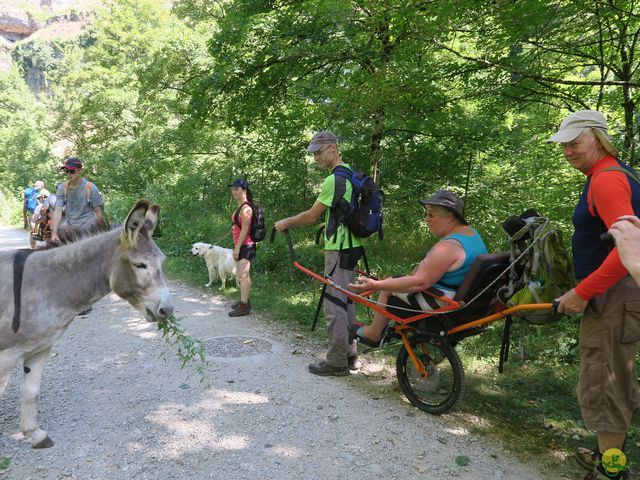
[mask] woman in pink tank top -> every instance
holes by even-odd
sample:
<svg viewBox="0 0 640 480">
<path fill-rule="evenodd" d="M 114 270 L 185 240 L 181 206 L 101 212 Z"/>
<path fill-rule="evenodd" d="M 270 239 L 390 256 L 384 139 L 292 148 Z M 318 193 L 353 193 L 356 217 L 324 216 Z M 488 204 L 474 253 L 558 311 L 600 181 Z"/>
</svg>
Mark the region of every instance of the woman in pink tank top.
<svg viewBox="0 0 640 480">
<path fill-rule="evenodd" d="M 231 189 L 231 193 L 238 205 L 232 216 L 232 233 L 234 245 L 233 257 L 236 262 L 236 272 L 240 289 L 240 300 L 233 305 L 231 310 L 228 316 L 234 317 L 246 315 L 250 314 L 250 308 L 249 295 L 251 286 L 250 269 L 251 261 L 256 257 L 256 248 L 255 243 L 251 237 L 250 230 L 253 213 L 253 200 L 248 182 L 244 179 L 237 179 L 228 185 Z"/>
</svg>

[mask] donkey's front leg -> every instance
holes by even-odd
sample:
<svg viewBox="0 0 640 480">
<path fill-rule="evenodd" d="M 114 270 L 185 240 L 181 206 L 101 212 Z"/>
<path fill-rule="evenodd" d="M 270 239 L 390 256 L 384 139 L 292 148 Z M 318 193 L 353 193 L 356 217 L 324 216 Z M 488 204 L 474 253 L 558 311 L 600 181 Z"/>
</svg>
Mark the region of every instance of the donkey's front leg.
<svg viewBox="0 0 640 480">
<path fill-rule="evenodd" d="M 31 438 L 33 448 L 48 448 L 54 445 L 53 441 L 49 438 L 47 432 L 40 429 L 37 420 L 37 399 L 40 392 L 43 370 L 51 347 L 24 358 L 24 376 L 22 386 L 21 429 L 24 435 Z"/>
</svg>

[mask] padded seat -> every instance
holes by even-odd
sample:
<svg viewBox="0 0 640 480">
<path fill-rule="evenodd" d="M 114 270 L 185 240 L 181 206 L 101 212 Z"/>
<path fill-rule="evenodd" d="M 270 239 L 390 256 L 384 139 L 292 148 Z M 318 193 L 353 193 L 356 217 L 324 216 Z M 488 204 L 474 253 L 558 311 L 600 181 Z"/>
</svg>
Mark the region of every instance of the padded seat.
<svg viewBox="0 0 640 480">
<path fill-rule="evenodd" d="M 510 254 L 506 252 L 491 254 L 482 254 L 476 257 L 462 283 L 456 292 L 454 299 L 459 302 L 468 302 L 472 300 L 502 273 L 506 270 L 510 263 Z M 497 296 L 497 290 L 508 281 L 508 273 L 505 273 L 502 280 L 497 282 L 467 307 L 460 311 L 451 314 L 457 325 L 480 318 L 488 314 L 495 303 Z"/>
<path fill-rule="evenodd" d="M 503 276 L 502 280 L 497 282 L 465 308 L 448 314 L 434 316 L 419 321 L 418 330 L 440 334 L 454 327 L 477 320 L 490 314 L 497 301 L 497 290 L 508 282 L 508 272 Z M 462 283 L 456 292 L 454 299 L 459 302 L 466 303 L 472 300 L 489 285 L 503 272 L 510 266 L 510 254 L 506 252 L 492 254 L 483 254 L 476 257 Z M 454 344 L 464 337 L 480 333 L 483 328 L 475 328 L 455 334 Z"/>
</svg>

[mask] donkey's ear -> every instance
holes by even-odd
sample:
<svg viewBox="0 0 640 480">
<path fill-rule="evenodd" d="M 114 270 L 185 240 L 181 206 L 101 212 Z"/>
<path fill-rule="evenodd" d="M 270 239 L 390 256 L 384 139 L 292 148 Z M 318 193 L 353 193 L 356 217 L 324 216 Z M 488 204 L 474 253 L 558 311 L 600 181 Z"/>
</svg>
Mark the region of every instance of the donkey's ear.
<svg viewBox="0 0 640 480">
<path fill-rule="evenodd" d="M 129 243 L 135 245 L 138 235 L 144 225 L 146 212 L 148 211 L 150 203 L 146 200 L 139 200 L 128 214 L 124 227 L 124 234 Z"/>
<path fill-rule="evenodd" d="M 160 205 L 154 204 L 147 210 L 144 221 L 145 230 L 150 239 L 152 235 L 157 223 L 160 209 Z"/>
</svg>

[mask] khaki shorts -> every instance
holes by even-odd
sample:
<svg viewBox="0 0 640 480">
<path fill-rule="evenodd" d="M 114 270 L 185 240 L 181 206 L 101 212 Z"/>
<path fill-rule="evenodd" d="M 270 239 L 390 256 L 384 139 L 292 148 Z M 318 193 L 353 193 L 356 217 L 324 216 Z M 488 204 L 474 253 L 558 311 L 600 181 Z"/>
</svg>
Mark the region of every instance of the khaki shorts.
<svg viewBox="0 0 640 480">
<path fill-rule="evenodd" d="M 623 433 L 627 431 L 634 411 L 640 406 L 640 398 L 635 367 L 635 359 L 640 339 L 640 289 L 631 277 L 627 276 L 602 295 L 592 298 L 585 311 L 580 324 L 579 342 L 581 358 L 580 375 L 577 392 L 583 418 L 588 429 L 598 432 Z"/>
</svg>

